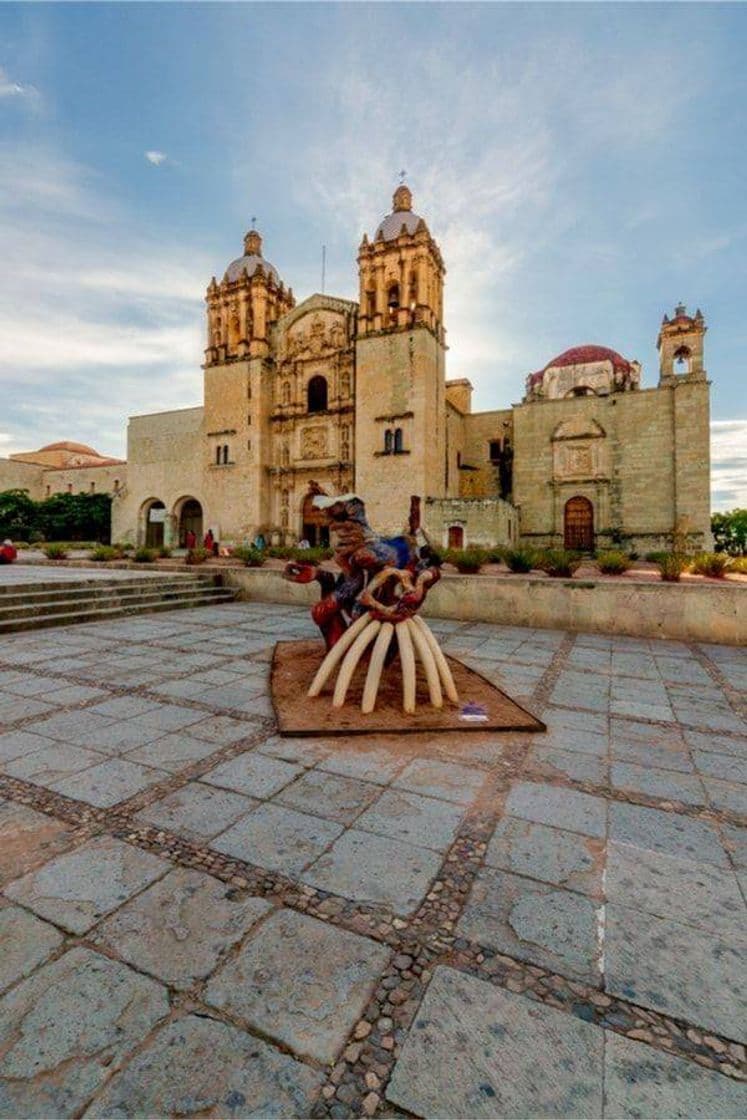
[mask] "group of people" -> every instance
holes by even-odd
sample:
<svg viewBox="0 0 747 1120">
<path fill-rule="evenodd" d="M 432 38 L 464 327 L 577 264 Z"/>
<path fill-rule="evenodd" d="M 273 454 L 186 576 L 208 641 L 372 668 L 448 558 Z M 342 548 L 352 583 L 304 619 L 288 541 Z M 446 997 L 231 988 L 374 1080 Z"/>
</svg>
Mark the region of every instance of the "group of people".
<svg viewBox="0 0 747 1120">
<path fill-rule="evenodd" d="M 208 530 L 203 539 L 203 548 L 215 556 L 219 556 L 219 545 L 211 529 Z M 197 544 L 197 537 L 193 529 L 188 529 L 185 535 L 185 547 L 190 551 L 196 548 Z"/>
</svg>

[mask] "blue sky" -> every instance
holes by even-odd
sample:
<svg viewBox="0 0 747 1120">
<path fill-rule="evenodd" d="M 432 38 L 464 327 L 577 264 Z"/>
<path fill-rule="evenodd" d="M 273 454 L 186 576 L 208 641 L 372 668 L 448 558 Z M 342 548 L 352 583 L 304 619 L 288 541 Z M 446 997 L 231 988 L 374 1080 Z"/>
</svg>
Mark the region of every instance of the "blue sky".
<svg viewBox="0 0 747 1120">
<path fill-rule="evenodd" d="M 713 380 L 714 507 L 747 506 L 747 280 L 745 6 L 736 4 L 459 4 L 2 4 L 0 13 L 0 455 L 62 438 L 82 440 L 110 454 L 124 454 L 126 415 L 200 403 L 205 286 L 239 252 L 250 217 L 256 213 L 268 256 L 300 299 L 320 288 L 321 244 L 327 244 L 327 292 L 356 298 L 356 246 L 387 211 L 400 168 L 445 256 L 449 375 L 473 380 L 476 408 L 502 407 L 521 398 L 524 376 L 569 346 L 596 341 L 644 363 L 644 386 L 657 382 L 657 325 L 678 300 L 701 307 L 709 324 L 705 364 Z"/>
</svg>

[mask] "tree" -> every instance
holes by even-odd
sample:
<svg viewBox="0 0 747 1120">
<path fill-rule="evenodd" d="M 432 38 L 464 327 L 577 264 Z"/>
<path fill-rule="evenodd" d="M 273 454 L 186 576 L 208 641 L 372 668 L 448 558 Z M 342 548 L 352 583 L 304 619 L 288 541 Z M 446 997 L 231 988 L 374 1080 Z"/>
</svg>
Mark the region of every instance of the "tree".
<svg viewBox="0 0 747 1120">
<path fill-rule="evenodd" d="M 716 513 L 711 516 L 711 529 L 715 543 L 716 551 L 724 551 L 732 555 L 739 556 L 747 554 L 747 509 L 737 509 L 723 513 Z"/>
<path fill-rule="evenodd" d="M 37 515 L 39 526 L 46 540 L 96 540 L 108 543 L 110 533 L 110 520 L 111 498 L 105 494 L 80 494 L 65 493 L 53 495 L 37 505 Z"/>
<path fill-rule="evenodd" d="M 0 492 L 0 539 L 9 538 L 13 540 L 28 540 L 35 527 L 37 505 L 28 495 L 28 491 L 20 489 L 11 489 Z"/>
</svg>

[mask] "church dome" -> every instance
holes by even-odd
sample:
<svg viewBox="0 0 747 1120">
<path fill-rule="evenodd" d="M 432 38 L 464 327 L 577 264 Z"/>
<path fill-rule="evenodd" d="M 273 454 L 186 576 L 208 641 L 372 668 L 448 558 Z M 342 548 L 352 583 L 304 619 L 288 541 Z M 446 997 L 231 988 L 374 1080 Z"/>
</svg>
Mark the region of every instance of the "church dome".
<svg viewBox="0 0 747 1120">
<path fill-rule="evenodd" d="M 256 272 L 257 268 L 261 265 L 266 275 L 270 277 L 276 284 L 280 284 L 280 277 L 275 267 L 262 257 L 262 238 L 256 230 L 252 229 L 246 235 L 244 241 L 244 255 L 230 263 L 225 273 L 224 280 L 230 282 L 234 282 L 242 278 L 245 270 L 249 278 Z"/>
<path fill-rule="evenodd" d="M 617 352 L 609 348 L 592 344 L 586 344 L 565 351 L 547 363 L 544 369 L 548 369 L 597 363 L 605 361 L 610 361 L 614 369 L 626 370 L 630 369 L 630 363 Z"/>
<path fill-rule="evenodd" d="M 423 219 L 412 211 L 412 196 L 408 187 L 402 183 L 395 192 L 393 198 L 393 211 L 382 219 L 377 228 L 374 240 L 382 240 L 387 241 L 396 239 L 401 233 L 403 225 L 408 234 L 413 234 Z"/>
<path fill-rule="evenodd" d="M 60 441 L 45 446 L 39 449 L 40 452 L 53 451 L 65 451 L 93 456 L 97 458 L 103 457 L 94 449 L 89 446 L 70 441 Z"/>
</svg>

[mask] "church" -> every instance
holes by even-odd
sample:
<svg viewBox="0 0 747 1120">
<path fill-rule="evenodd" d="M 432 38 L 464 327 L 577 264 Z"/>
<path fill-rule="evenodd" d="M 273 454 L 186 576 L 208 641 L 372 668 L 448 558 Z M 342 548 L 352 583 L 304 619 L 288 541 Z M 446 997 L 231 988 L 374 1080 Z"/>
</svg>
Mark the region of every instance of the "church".
<svg viewBox="0 0 747 1120">
<path fill-rule="evenodd" d="M 691 316 L 681 304 L 661 322 L 658 335 L 659 373 L 657 386 L 642 386 L 640 364 L 602 345 L 572 346 L 526 377 L 522 401 L 495 411 L 472 412 L 470 379 L 446 377 L 445 263 L 425 219 L 414 211 L 410 189 L 402 183 L 395 192 L 391 210 L 361 241 L 358 253 L 359 301 L 316 293 L 298 304 L 276 267 L 264 257 L 262 236 L 254 228 L 245 235 L 242 254 L 208 285 L 203 406 L 129 418 L 127 467 L 117 465 L 112 511 L 112 539 L 150 545 L 182 545 L 189 529 L 199 537 L 209 528 L 223 545 L 251 542 L 259 532 L 269 543 L 326 542 L 325 529 L 313 504 L 313 495 L 355 491 L 365 500 L 372 525 L 383 531 L 399 532 L 407 519 L 411 494 L 421 496 L 423 527 L 435 545 L 520 544 L 590 549 L 619 546 L 642 552 L 671 545 L 672 532 L 687 533 L 696 548 L 710 541 L 709 384 L 703 363 L 706 326 L 700 310 Z"/>
</svg>

